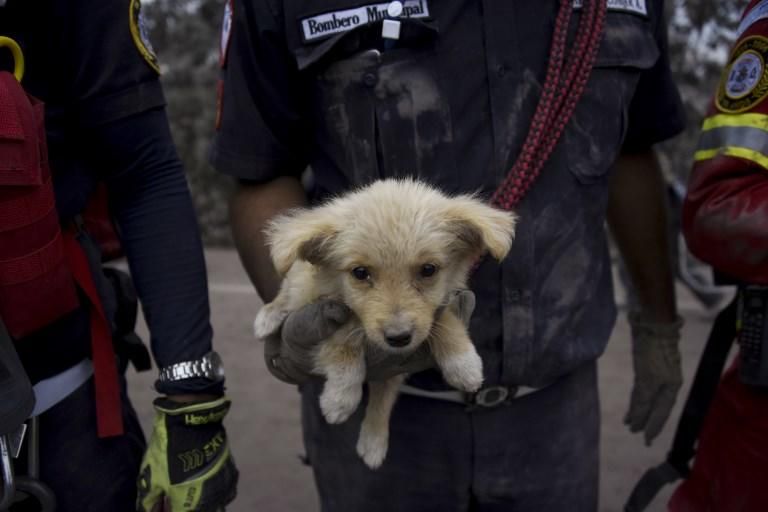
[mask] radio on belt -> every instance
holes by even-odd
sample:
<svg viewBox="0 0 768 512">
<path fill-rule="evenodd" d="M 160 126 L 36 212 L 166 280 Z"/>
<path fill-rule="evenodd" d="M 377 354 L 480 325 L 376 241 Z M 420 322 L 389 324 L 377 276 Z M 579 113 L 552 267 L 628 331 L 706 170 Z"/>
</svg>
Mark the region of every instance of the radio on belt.
<svg viewBox="0 0 768 512">
<path fill-rule="evenodd" d="M 395 19 L 384 19 L 382 26 L 382 38 L 396 40 L 400 37 L 401 22 Z M 388 5 L 387 10 L 387 15 L 391 18 L 397 18 L 403 13 L 403 5 L 401 1 L 395 0 Z"/>
</svg>

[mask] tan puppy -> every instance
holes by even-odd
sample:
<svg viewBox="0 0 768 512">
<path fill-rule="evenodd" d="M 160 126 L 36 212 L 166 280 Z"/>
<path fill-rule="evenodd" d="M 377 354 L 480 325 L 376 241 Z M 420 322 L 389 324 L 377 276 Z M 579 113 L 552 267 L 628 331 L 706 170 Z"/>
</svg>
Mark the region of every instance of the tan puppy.
<svg viewBox="0 0 768 512">
<path fill-rule="evenodd" d="M 259 311 L 254 324 L 255 336 L 263 338 L 277 331 L 288 314 L 320 298 L 332 298 L 345 302 L 356 316 L 319 347 L 314 357 L 317 374 L 327 377 L 320 399 L 321 409 L 328 423 L 342 423 L 355 411 L 361 400 L 366 368 L 365 351 L 375 349 L 391 352 L 410 353 L 427 341 L 437 364 L 448 384 L 465 391 L 477 391 L 483 382 L 482 363 L 461 320 L 445 307 L 452 291 L 466 288 L 468 275 L 476 259 L 486 251 L 499 261 L 507 255 L 514 237 L 515 215 L 493 208 L 472 196 L 449 197 L 422 183 L 409 180 L 383 180 L 311 209 L 299 209 L 274 219 L 267 229 L 272 258 L 278 272 L 285 276 L 279 295 Z M 369 467 L 376 468 L 383 462 L 388 447 L 389 417 L 404 375 L 384 381 L 369 382 L 369 399 L 357 446 L 358 453 Z"/>
</svg>

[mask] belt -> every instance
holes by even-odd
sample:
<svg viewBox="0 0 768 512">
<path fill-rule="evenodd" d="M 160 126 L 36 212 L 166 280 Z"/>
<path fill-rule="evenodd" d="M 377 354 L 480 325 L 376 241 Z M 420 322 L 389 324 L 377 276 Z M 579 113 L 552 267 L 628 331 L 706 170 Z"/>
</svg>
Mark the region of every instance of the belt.
<svg viewBox="0 0 768 512">
<path fill-rule="evenodd" d="M 478 407 L 485 408 L 493 408 L 546 388 L 535 388 L 523 386 L 490 386 L 473 393 L 458 391 L 459 390 L 430 391 L 403 384 L 399 391 L 404 394 L 457 403 L 465 405 L 470 409 Z"/>
</svg>

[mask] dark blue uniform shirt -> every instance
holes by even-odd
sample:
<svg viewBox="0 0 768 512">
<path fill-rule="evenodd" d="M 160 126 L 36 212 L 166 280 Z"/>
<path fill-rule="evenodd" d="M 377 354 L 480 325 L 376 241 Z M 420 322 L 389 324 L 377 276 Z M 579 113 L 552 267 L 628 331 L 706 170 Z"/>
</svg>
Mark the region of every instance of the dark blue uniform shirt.
<svg viewBox="0 0 768 512">
<path fill-rule="evenodd" d="M 161 366 L 199 358 L 211 350 L 212 329 L 210 324 L 206 273 L 198 227 L 182 165 L 175 150 L 164 109 L 165 101 L 157 70 L 157 63 L 139 17 L 140 2 L 127 0 L 98 1 L 76 0 L 37 2 L 10 0 L 0 11 L 0 34 L 17 40 L 25 55 L 24 89 L 45 103 L 48 146 L 56 196 L 56 205 L 63 225 L 84 209 L 98 181 L 107 183 L 110 203 L 149 327 L 156 361 Z M 83 309 L 18 342 L 16 346 L 33 382 L 68 368 L 91 353 L 87 314 Z M 213 384 L 205 379 L 190 379 L 161 387 L 166 392 L 220 391 L 221 383 Z M 0 69 L 12 70 L 10 54 L 0 50 Z"/>
<path fill-rule="evenodd" d="M 383 43 L 380 20 L 389 2 L 350 0 L 234 1 L 232 30 L 224 61 L 221 123 L 211 153 L 212 164 L 222 172 L 250 181 L 266 181 L 282 175 L 297 175 L 311 165 L 320 197 L 385 177 L 416 176 L 451 192 L 479 191 L 489 196 L 508 172 L 519 153 L 540 96 L 559 2 L 552 0 L 480 1 L 458 0 L 411 0 L 404 2 L 409 18 L 402 19 L 401 38 L 395 43 Z M 610 169 L 621 150 L 640 151 L 679 132 L 683 126 L 682 105 L 670 75 L 661 0 L 625 2 L 627 9 L 608 9 L 603 41 L 588 86 L 556 149 L 529 193 L 517 207 L 520 222 L 511 253 L 501 266 L 485 262 L 471 279 L 478 301 L 470 333 L 484 361 L 486 382 L 540 386 L 601 355 L 615 321 L 610 262 L 604 228 Z M 582 12 L 578 9 L 571 19 L 571 41 Z"/>
</svg>

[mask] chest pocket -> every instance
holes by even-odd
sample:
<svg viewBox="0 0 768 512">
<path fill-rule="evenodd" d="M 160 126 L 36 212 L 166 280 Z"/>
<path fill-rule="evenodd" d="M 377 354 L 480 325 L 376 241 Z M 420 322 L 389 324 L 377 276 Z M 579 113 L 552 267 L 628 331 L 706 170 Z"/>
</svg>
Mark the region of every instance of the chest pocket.
<svg viewBox="0 0 768 512">
<path fill-rule="evenodd" d="M 633 14 L 609 12 L 606 18 L 604 39 L 601 44 L 596 63 L 586 89 L 578 104 L 564 136 L 569 169 L 580 183 L 585 184 L 600 182 L 608 172 L 620 152 L 629 123 L 628 110 L 642 72 L 653 67 L 660 55 L 649 21 Z"/>
<path fill-rule="evenodd" d="M 294 55 L 313 107 L 313 128 L 322 162 L 352 185 L 361 185 L 380 178 L 415 176 L 439 185 L 455 183 L 455 159 L 451 157 L 453 136 L 451 111 L 447 100 L 441 92 L 441 82 L 434 64 L 438 32 L 436 24 L 419 19 L 402 19 L 400 40 L 392 47 L 385 47 L 381 34 L 381 23 L 374 23 L 334 35 L 316 44 L 294 41 Z"/>
</svg>

